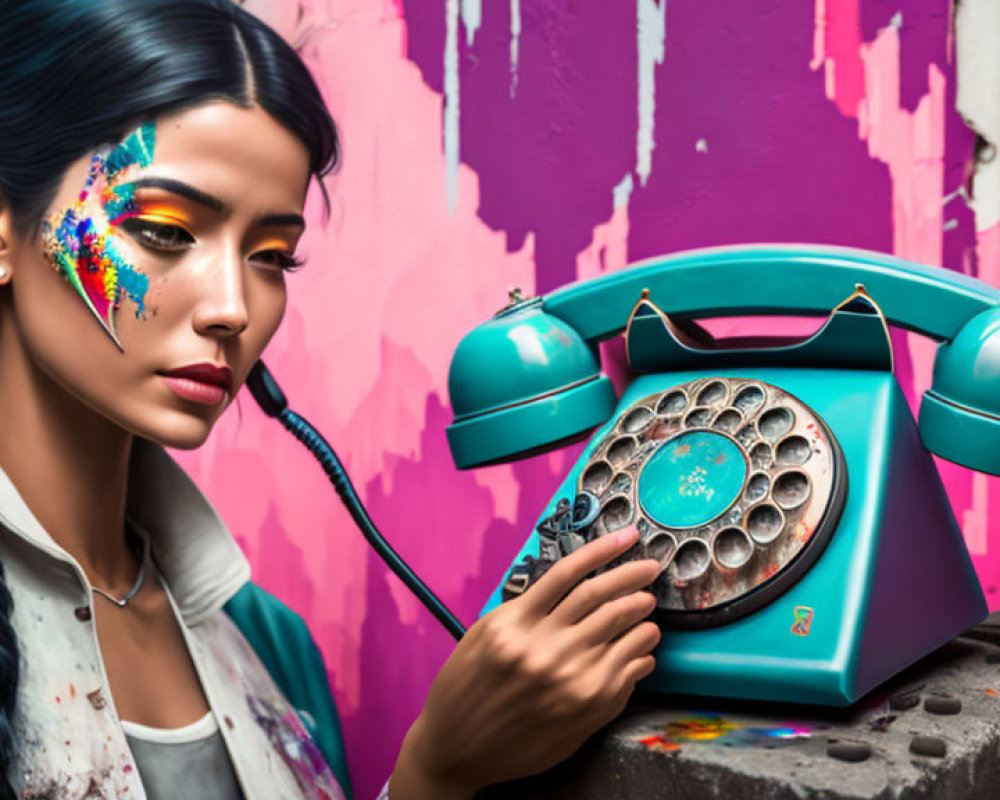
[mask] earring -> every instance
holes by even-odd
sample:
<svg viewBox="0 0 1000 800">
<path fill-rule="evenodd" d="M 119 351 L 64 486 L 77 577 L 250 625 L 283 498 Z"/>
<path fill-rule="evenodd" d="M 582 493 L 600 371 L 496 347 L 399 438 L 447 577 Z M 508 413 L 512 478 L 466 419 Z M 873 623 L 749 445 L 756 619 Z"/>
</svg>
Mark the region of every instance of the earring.
<svg viewBox="0 0 1000 800">
<path fill-rule="evenodd" d="M 7 269 L 4 267 L 0 266 L 0 281 L 4 281 L 7 277 L 8 275 Z"/>
</svg>

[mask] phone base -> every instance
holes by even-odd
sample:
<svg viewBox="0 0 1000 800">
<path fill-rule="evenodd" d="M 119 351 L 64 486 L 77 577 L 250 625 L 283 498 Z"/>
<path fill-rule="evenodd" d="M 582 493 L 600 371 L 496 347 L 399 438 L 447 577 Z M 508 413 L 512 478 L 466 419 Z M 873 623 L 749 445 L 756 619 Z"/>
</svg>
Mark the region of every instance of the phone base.
<svg viewBox="0 0 1000 800">
<path fill-rule="evenodd" d="M 805 574 L 769 604 L 735 622 L 701 630 L 664 629 L 655 671 L 642 685 L 650 691 L 839 706 L 848 705 L 896 673 L 986 617 L 987 606 L 932 456 L 922 447 L 916 425 L 895 379 L 889 372 L 768 368 L 718 371 L 719 376 L 745 377 L 776 385 L 795 396 L 823 417 L 844 452 L 849 484 L 841 518 L 824 551 Z M 638 399 L 705 373 L 671 373 L 641 377 L 629 386 L 613 419 L 599 431 L 540 519 L 550 516 L 560 499 L 573 496 L 582 465 L 622 411 Z M 538 534 L 534 532 L 516 559 L 538 552 Z M 501 602 L 499 587 L 483 612 Z"/>
</svg>

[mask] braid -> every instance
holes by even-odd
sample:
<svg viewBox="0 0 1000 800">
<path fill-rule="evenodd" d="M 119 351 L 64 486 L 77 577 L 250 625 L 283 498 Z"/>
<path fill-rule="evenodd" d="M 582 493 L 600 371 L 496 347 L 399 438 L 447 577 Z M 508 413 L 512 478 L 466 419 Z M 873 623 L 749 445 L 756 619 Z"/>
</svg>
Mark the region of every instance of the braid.
<svg viewBox="0 0 1000 800">
<path fill-rule="evenodd" d="M 7 776 L 8 770 L 13 759 L 15 746 L 13 720 L 14 709 L 19 679 L 19 649 L 16 634 L 10 619 L 13 603 L 5 578 L 3 565 L 0 561 L 0 800 L 15 800 L 16 796 Z"/>
</svg>

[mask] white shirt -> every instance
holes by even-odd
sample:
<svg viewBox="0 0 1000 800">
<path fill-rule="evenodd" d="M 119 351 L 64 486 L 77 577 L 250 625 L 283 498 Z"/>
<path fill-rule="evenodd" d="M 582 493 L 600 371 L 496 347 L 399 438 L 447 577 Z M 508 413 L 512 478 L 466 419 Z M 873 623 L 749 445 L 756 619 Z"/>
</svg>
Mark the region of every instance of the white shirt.
<svg viewBox="0 0 1000 800">
<path fill-rule="evenodd" d="M 184 727 L 168 729 L 154 728 L 123 720 L 122 724 L 145 790 L 150 800 L 244 800 L 218 725 L 213 714 L 208 712 L 200 719 Z"/>
</svg>

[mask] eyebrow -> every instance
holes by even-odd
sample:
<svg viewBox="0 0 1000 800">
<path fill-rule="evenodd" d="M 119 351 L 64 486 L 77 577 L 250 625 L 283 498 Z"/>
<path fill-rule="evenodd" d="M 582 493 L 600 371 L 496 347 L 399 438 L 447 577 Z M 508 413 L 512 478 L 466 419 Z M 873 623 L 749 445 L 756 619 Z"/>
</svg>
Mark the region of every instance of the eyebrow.
<svg viewBox="0 0 1000 800">
<path fill-rule="evenodd" d="M 174 179 L 157 177 L 145 177 L 134 181 L 133 185 L 136 189 L 149 188 L 157 188 L 185 198 L 219 213 L 225 209 L 224 203 L 217 198 L 189 184 Z M 290 226 L 305 227 L 305 221 L 303 215 L 296 213 L 278 213 L 265 216 L 259 220 L 258 224 L 268 226 Z"/>
<path fill-rule="evenodd" d="M 168 178 L 145 177 L 134 181 L 132 185 L 137 189 L 146 188 L 158 188 L 180 196 L 216 211 L 222 211 L 224 207 L 223 203 L 217 198 L 183 182 Z"/>
<path fill-rule="evenodd" d="M 260 219 L 258 224 L 265 226 L 290 226 L 305 227 L 305 221 L 302 215 L 295 213 L 288 213 L 286 214 L 275 214 L 267 215 Z"/>
</svg>

